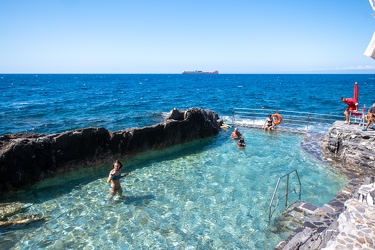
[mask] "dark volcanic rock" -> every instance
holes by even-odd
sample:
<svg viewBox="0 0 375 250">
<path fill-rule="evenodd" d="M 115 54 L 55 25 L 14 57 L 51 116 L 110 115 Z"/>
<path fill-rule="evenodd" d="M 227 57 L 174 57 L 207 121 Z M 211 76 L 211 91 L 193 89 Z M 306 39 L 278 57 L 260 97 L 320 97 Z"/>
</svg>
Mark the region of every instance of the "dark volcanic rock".
<svg viewBox="0 0 375 250">
<path fill-rule="evenodd" d="M 151 126 L 141 128 L 127 129 L 122 131 L 114 132 L 109 131 L 104 128 L 88 128 L 48 135 L 28 134 L 23 133 L 0 136 L 0 192 L 8 191 L 37 181 L 58 171 L 63 170 L 72 166 L 78 167 L 83 164 L 95 163 L 99 160 L 105 160 L 107 156 L 116 155 L 135 154 L 141 152 L 162 148 L 200 138 L 208 137 L 218 133 L 222 122 L 216 113 L 208 110 L 203 110 L 196 108 L 192 108 L 186 111 L 180 111 L 173 109 L 170 116 L 164 122 Z"/>
</svg>

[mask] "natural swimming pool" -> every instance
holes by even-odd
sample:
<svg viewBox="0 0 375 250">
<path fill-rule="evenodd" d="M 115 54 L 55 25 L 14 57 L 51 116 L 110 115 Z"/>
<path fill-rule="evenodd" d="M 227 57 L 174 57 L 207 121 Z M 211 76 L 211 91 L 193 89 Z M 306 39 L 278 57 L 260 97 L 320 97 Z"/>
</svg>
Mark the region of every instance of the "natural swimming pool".
<svg viewBox="0 0 375 250">
<path fill-rule="evenodd" d="M 116 200 L 112 203 L 107 203 L 108 185 L 105 181 L 111 166 L 111 162 L 106 166 L 85 169 L 63 174 L 36 184 L 29 189 L 14 195 L 12 199 L 33 204 L 26 212 L 49 218 L 46 222 L 30 224 L 25 227 L 6 228 L 1 231 L 0 247 L 19 249 L 59 249 L 64 248 L 105 249 L 137 249 L 141 248 L 162 249 L 272 249 L 289 235 L 288 231 L 278 231 L 272 221 L 268 222 L 269 205 L 278 177 L 297 168 L 302 184 L 302 200 L 320 206 L 332 199 L 338 190 L 346 185 L 347 179 L 303 150 L 300 145 L 305 135 L 282 132 L 265 132 L 261 130 L 241 128 L 247 144 L 246 149 L 239 149 L 235 141 L 229 138 L 230 131 L 223 131 L 216 137 L 199 140 L 160 151 L 146 153 L 124 161 L 123 173 L 128 171 L 132 174 L 121 180 L 125 198 Z"/>
</svg>

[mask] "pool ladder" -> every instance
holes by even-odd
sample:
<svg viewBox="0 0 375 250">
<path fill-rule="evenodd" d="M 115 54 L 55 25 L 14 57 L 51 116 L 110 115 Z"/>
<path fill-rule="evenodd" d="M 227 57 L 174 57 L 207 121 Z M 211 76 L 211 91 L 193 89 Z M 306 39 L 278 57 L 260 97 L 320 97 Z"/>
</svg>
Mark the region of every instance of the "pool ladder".
<svg viewBox="0 0 375 250">
<path fill-rule="evenodd" d="M 294 170 L 284 175 L 279 178 L 278 179 L 269 207 L 269 220 L 271 220 L 272 216 L 276 209 L 281 199 L 283 199 L 285 196 L 285 207 L 289 206 L 288 205 L 288 199 L 289 193 L 293 192 L 297 194 L 295 187 L 292 188 L 294 189 L 289 190 L 289 176 L 294 173 L 297 177 L 299 185 L 299 192 L 298 190 L 299 202 L 301 199 L 301 183 L 299 175 L 297 170 Z M 285 194 L 277 199 L 275 200 L 276 194 L 279 187 L 280 181 L 286 178 L 286 185 Z"/>
</svg>

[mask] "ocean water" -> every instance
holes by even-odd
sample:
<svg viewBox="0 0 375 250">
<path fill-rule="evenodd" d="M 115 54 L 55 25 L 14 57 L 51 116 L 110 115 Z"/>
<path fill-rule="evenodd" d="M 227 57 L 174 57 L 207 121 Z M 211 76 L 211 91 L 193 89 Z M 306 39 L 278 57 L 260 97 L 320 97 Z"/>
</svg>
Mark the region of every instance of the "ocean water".
<svg viewBox="0 0 375 250">
<path fill-rule="evenodd" d="M 346 106 L 340 102 L 340 96 L 353 97 L 353 82 L 359 82 L 359 104 L 370 106 L 375 100 L 374 92 L 375 88 L 375 75 L 224 75 L 179 75 L 175 74 L 167 75 L 111 75 L 107 74 L 95 75 L 14 75 L 0 75 L 0 134 L 23 132 L 52 133 L 87 127 L 103 127 L 109 130 L 114 131 L 132 127 L 141 127 L 154 124 L 162 121 L 167 113 L 174 108 L 183 109 L 194 107 L 213 110 L 221 116 L 230 116 L 233 108 L 237 107 L 278 109 L 341 115 Z"/>
<path fill-rule="evenodd" d="M 24 213 L 47 219 L 42 222 L 0 229 L 0 249 L 224 249 L 273 249 L 279 242 L 287 237 L 292 229 L 277 223 L 282 211 L 276 211 L 272 220 L 268 221 L 269 204 L 278 178 L 290 171 L 297 169 L 302 181 L 302 200 L 321 206 L 332 198 L 339 189 L 345 186 L 348 180 L 330 167 L 303 150 L 300 145 L 304 138 L 303 134 L 280 132 L 267 132 L 257 129 L 242 127 L 241 131 L 245 136 L 247 145 L 245 149 L 238 149 L 234 140 L 229 138 L 231 130 L 222 130 L 218 136 L 139 155 L 129 159 L 124 158 L 124 172 L 131 172 L 129 176 L 121 180 L 124 196 L 107 203 L 108 185 L 105 180 L 111 168 L 111 163 L 64 174 L 45 180 L 17 193 L 0 197 L 4 201 L 17 200 L 31 205 Z M 279 109 L 341 115 L 346 106 L 339 101 L 340 96 L 352 97 L 354 81 L 359 83 L 359 102 L 368 106 L 373 102 L 375 86 L 375 77 L 371 75 L 0 75 L 1 86 L 0 134 L 22 132 L 53 133 L 85 127 L 103 127 L 115 131 L 131 127 L 140 127 L 161 122 L 172 108 L 184 109 L 195 107 L 214 110 L 222 117 L 230 117 L 233 107 Z M 291 188 L 297 184 L 295 177 L 291 177 Z M 297 199 L 296 195 L 291 195 L 290 200 Z"/>
</svg>

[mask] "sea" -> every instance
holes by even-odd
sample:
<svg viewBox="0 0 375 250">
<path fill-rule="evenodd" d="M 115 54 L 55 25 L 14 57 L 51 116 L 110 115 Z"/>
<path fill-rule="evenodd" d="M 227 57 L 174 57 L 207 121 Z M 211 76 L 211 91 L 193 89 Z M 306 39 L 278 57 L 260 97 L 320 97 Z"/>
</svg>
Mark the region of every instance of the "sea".
<svg viewBox="0 0 375 250">
<path fill-rule="evenodd" d="M 82 128 L 93 127 L 103 127 L 112 131 L 122 130 L 128 128 L 148 126 L 163 121 L 170 111 L 174 108 L 185 110 L 193 107 L 213 110 L 222 117 L 231 116 L 233 108 L 260 108 L 275 109 L 341 115 L 347 106 L 340 101 L 340 97 L 353 97 L 354 82 L 358 82 L 359 88 L 359 106 L 370 105 L 375 102 L 375 75 L 371 74 L 232 74 L 206 75 L 158 74 L 47 74 L 1 74 L 0 79 L 0 135 L 23 132 L 30 133 L 55 133 Z"/>
<path fill-rule="evenodd" d="M 15 201 L 25 203 L 25 210 L 10 219 L 36 218 L 41 220 L 31 223 L 0 228 L 0 249 L 273 249 L 291 233 L 300 224 L 282 213 L 285 205 L 301 200 L 320 207 L 334 198 L 337 192 L 348 184 L 349 180 L 331 166 L 301 147 L 306 135 L 292 132 L 270 131 L 238 126 L 246 141 L 246 148 L 239 149 L 230 135 L 232 129 L 222 129 L 218 135 L 167 148 L 120 159 L 124 164 L 122 171 L 131 173 L 120 181 L 125 195 L 108 200 L 109 185 L 105 182 L 113 162 L 108 162 L 57 175 L 11 193 L 0 196 L 0 203 Z M 371 106 L 375 101 L 375 75 L 366 74 L 338 75 L 283 75 L 229 74 L 207 75 L 151 74 L 118 75 L 102 74 L 50 74 L 2 74 L 0 78 L 1 107 L 0 112 L 0 136 L 11 133 L 28 133 L 49 134 L 90 127 L 103 127 L 112 131 L 152 125 L 163 121 L 174 107 L 182 111 L 192 107 L 212 110 L 229 123 L 234 109 L 243 108 L 308 112 L 331 115 L 344 120 L 343 112 L 347 106 L 340 101 L 340 97 L 353 97 L 354 83 L 359 84 L 359 106 Z M 285 190 L 289 190 L 288 200 L 285 200 Z M 282 177 L 287 175 L 288 185 Z"/>
</svg>

